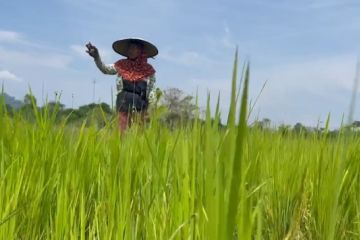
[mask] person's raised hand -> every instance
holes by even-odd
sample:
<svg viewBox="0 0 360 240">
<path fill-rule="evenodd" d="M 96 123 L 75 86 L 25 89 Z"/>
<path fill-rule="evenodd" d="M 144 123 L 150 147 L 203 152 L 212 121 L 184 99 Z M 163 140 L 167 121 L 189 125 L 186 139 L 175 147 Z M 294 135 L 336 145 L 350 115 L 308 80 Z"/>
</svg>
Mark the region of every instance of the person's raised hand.
<svg viewBox="0 0 360 240">
<path fill-rule="evenodd" d="M 86 52 L 92 57 L 95 59 L 99 58 L 99 53 L 97 48 L 89 42 L 89 43 L 86 44 L 86 48 L 87 48 Z"/>
</svg>

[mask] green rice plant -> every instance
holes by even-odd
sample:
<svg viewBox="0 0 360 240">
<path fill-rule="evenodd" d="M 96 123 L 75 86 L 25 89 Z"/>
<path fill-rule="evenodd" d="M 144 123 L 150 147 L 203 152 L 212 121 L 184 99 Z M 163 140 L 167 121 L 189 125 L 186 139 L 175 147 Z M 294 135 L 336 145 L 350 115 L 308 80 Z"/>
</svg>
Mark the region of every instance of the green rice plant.
<svg viewBox="0 0 360 240">
<path fill-rule="evenodd" d="M 342 131 L 335 137 L 331 137 L 326 129 L 323 133 L 298 134 L 291 131 L 285 134 L 248 127 L 248 90 L 250 78 L 250 67 L 246 64 L 240 78 L 242 93 L 239 93 L 236 52 L 233 71 L 231 103 L 227 127 L 219 128 L 221 117 L 219 95 L 215 111 L 210 106 L 211 95 L 208 95 L 205 118 L 200 120 L 198 112 L 196 119 L 190 124 L 173 129 L 166 128 L 156 118 L 162 112 L 156 110 L 148 126 L 135 125 L 123 136 L 118 132 L 116 122 L 105 119 L 105 128 L 89 124 L 85 121 L 80 127 L 56 119 L 56 111 L 34 109 L 34 120 L 29 120 L 20 112 L 10 117 L 2 100 L 0 102 L 0 239 L 212 239 L 360 239 L 360 140 L 358 134 Z"/>
</svg>

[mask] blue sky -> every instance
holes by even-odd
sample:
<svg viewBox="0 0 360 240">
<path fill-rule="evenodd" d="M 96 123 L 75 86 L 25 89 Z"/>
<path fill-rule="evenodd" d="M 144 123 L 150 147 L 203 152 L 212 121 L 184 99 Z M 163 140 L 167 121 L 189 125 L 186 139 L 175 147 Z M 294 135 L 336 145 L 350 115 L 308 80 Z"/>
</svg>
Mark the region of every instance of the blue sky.
<svg viewBox="0 0 360 240">
<path fill-rule="evenodd" d="M 118 39 L 135 36 L 150 40 L 158 46 L 160 54 L 149 62 L 157 69 L 157 84 L 160 88 L 177 87 L 189 94 L 199 93 L 201 106 L 205 103 L 207 90 L 215 99 L 220 91 L 223 115 L 227 116 L 232 66 L 235 45 L 239 47 L 241 66 L 246 59 L 251 61 L 251 73 L 250 98 L 255 99 L 266 80 L 267 84 L 254 110 L 253 117 L 270 118 L 275 123 L 285 123 L 294 124 L 298 122 L 314 126 L 320 121 L 324 121 L 328 113 L 332 113 L 332 126 L 339 125 L 343 114 L 347 114 L 351 95 L 356 63 L 360 50 L 360 2 L 353 0 L 305 0 L 301 1 L 267 0 L 240 1 L 230 0 L 217 1 L 211 0 L 190 1 L 160 0 L 119 1 L 113 0 L 70 0 L 34 1 L 16 0 L 10 1 L 0 0 L 0 81 L 4 84 L 6 92 L 20 99 L 24 96 L 30 86 L 40 102 L 46 97 L 53 100 L 55 92 L 62 92 L 62 102 L 69 107 L 90 103 L 93 98 L 93 81 L 96 80 L 96 101 L 111 102 L 111 89 L 115 87 L 115 77 L 101 74 L 90 57 L 86 56 L 84 44 L 89 41 L 99 47 L 103 60 L 111 64 L 121 57 L 111 50 L 111 43 Z M 360 104 L 356 105 L 355 118 L 360 119 Z"/>
</svg>

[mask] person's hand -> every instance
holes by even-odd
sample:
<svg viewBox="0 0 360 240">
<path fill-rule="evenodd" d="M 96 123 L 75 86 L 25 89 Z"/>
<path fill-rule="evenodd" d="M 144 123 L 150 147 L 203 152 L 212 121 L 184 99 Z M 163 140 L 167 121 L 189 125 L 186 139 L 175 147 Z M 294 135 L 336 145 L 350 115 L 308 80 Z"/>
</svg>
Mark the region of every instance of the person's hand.
<svg viewBox="0 0 360 240">
<path fill-rule="evenodd" d="M 90 43 L 86 44 L 86 48 L 89 50 L 85 51 L 92 57 L 95 59 L 99 58 L 99 53 L 97 48 L 89 42 Z"/>
</svg>

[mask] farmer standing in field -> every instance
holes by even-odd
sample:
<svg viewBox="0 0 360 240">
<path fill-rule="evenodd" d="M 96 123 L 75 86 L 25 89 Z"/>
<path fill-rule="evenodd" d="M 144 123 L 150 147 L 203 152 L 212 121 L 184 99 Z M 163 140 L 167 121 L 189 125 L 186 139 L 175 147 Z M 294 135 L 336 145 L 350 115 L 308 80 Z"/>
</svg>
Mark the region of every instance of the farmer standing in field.
<svg viewBox="0 0 360 240">
<path fill-rule="evenodd" d="M 155 101 L 155 70 L 147 61 L 147 59 L 156 56 L 158 52 L 157 48 L 149 42 L 138 38 L 131 38 L 115 41 L 112 46 L 113 50 L 126 58 L 119 60 L 113 64 L 104 64 L 101 59 L 97 48 L 89 42 L 86 46 L 88 54 L 93 57 L 96 65 L 103 74 L 117 75 L 117 88 L 116 109 L 118 113 L 118 122 L 120 130 L 122 133 L 130 126 L 136 115 L 140 115 L 141 121 L 144 121 L 147 113 L 148 106 Z"/>
</svg>

